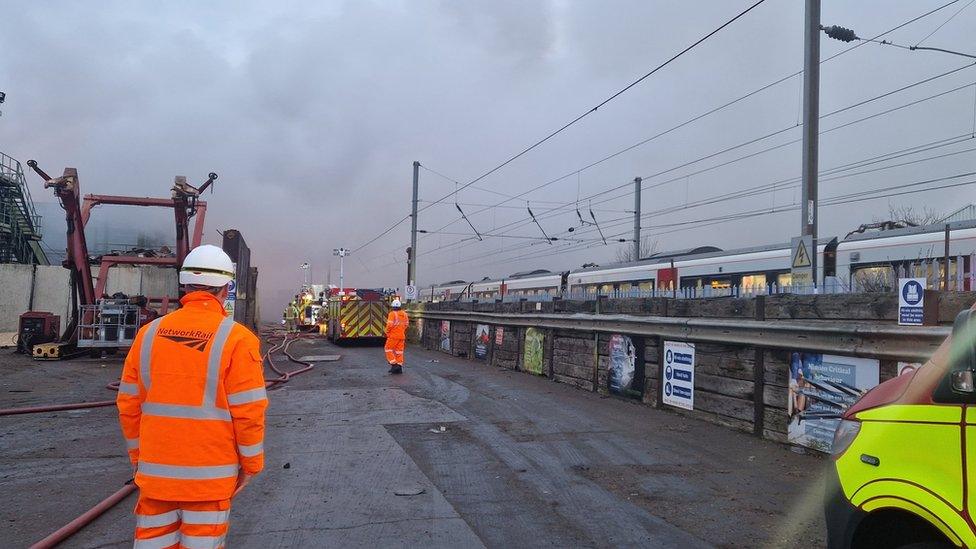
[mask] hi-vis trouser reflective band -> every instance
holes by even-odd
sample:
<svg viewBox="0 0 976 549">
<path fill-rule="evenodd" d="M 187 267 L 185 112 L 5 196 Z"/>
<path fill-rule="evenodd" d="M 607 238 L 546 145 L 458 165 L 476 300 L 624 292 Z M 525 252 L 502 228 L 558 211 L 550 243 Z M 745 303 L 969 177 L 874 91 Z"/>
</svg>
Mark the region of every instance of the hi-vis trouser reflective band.
<svg viewBox="0 0 976 549">
<path fill-rule="evenodd" d="M 234 324 L 233 318 L 225 318 L 219 325 L 208 352 L 206 376 L 201 404 L 197 406 L 191 405 L 143 402 L 141 408 L 143 415 L 178 419 L 232 421 L 231 411 L 216 407 L 216 399 L 222 354 Z M 185 480 L 202 480 L 219 479 L 238 476 L 239 463 L 235 462 L 224 465 L 202 466 L 187 466 L 152 463 L 140 460 L 138 466 L 139 473 L 151 476 Z M 143 338 L 140 351 L 140 380 L 148 393 L 151 386 L 151 354 L 161 318 L 150 323 Z M 260 387 L 227 395 L 229 405 L 240 405 L 267 399 L 265 388 Z M 263 443 L 248 445 L 238 445 L 238 450 L 244 457 L 253 457 L 263 452 Z M 132 389 L 134 384 L 120 384 L 120 392 L 126 386 L 124 393 Z M 139 442 L 129 440 L 127 444 L 137 447 Z"/>
</svg>

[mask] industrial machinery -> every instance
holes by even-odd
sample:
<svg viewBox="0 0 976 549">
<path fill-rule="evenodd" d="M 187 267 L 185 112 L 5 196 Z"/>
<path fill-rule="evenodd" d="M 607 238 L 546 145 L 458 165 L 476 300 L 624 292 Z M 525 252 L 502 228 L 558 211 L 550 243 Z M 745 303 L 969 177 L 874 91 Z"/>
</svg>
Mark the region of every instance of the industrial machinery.
<svg viewBox="0 0 976 549">
<path fill-rule="evenodd" d="M 124 294 L 107 295 L 109 269 L 115 265 L 151 265 L 174 268 L 174 277 L 189 250 L 201 243 L 207 203 L 199 199 L 201 193 L 213 184 L 218 176 L 213 172 L 199 188 L 188 184 L 183 176 L 176 176 L 170 198 L 154 198 L 101 195 L 81 195 L 78 173 L 75 168 L 65 168 L 62 177 L 53 178 L 43 171 L 33 159 L 27 163 L 45 182 L 44 186 L 53 190 L 65 214 L 67 229 L 67 254 L 63 264 L 71 273 L 72 295 L 72 310 L 71 317 L 58 341 L 34 346 L 34 357 L 41 359 L 59 359 L 86 349 L 96 353 L 130 346 L 137 330 L 143 324 L 163 314 L 178 303 L 178 296 L 128 296 Z M 93 259 L 89 257 L 85 229 L 93 207 L 103 204 L 170 208 L 174 210 L 176 233 L 175 253 L 171 257 L 103 256 Z M 91 263 L 99 264 L 97 282 L 93 282 Z M 188 220 L 196 217 L 191 236 Z"/>
<path fill-rule="evenodd" d="M 330 340 L 334 342 L 356 339 L 382 338 L 386 336 L 386 321 L 394 293 L 376 289 L 330 288 L 327 304 L 327 334 Z"/>
<path fill-rule="evenodd" d="M 17 347 L 17 353 L 29 353 L 35 345 L 57 341 L 60 334 L 60 317 L 49 312 L 29 311 L 21 314 L 19 321 Z"/>
</svg>

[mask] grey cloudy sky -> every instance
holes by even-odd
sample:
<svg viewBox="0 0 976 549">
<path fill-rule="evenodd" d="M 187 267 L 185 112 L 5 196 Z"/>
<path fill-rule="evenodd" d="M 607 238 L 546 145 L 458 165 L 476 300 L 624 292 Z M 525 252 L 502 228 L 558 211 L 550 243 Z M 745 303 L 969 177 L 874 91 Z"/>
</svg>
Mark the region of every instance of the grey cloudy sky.
<svg viewBox="0 0 976 549">
<path fill-rule="evenodd" d="M 741 1 L 440 1 L 365 2 L 0 2 L 5 21 L 0 40 L 0 90 L 8 92 L 0 123 L 0 150 L 22 160 L 37 158 L 50 172 L 77 166 L 85 192 L 166 196 L 174 175 L 183 173 L 199 183 L 211 169 L 221 176 L 210 202 L 207 239 L 217 241 L 215 229 L 238 228 L 244 233 L 261 273 L 262 308 L 271 317 L 301 279 L 300 263 L 311 261 L 317 279 L 324 279 L 334 247 L 356 248 L 409 212 L 412 160 L 465 183 L 597 103 L 752 3 Z M 800 96 L 800 78 L 794 78 L 738 104 L 498 208 L 469 216 L 479 231 L 538 238 L 538 228 L 525 222 L 526 197 L 549 235 L 571 236 L 565 230 L 578 223 L 575 210 L 543 213 L 646 175 L 668 172 L 645 181 L 646 230 L 663 250 L 709 244 L 730 248 L 786 241 L 797 232 L 799 212 L 788 211 L 715 225 L 674 224 L 766 208 L 782 209 L 798 202 L 797 187 L 686 209 L 688 203 L 800 175 L 800 146 L 795 143 L 720 167 L 727 161 L 799 138 Z M 768 0 L 750 14 L 566 132 L 457 196 L 468 214 L 563 175 L 802 68 L 802 1 Z M 596 245 L 593 230 L 579 229 L 577 240 L 550 246 L 538 240 L 498 237 L 452 245 L 465 235 L 429 234 L 420 241 L 419 283 L 506 275 L 527 268 L 561 269 L 611 261 L 619 245 Z M 973 86 L 824 134 L 820 168 L 825 169 L 954 136 L 969 136 L 975 127 Z M 823 114 L 967 64 L 963 58 L 868 44 L 822 65 Z M 972 200 L 973 186 L 833 206 L 822 211 L 821 235 L 837 235 L 887 213 L 889 203 L 947 211 Z M 941 5 L 943 1 L 823 1 L 823 23 L 849 26 L 870 37 Z M 408 222 L 346 260 L 347 286 L 403 286 Z M 822 198 L 973 171 L 973 152 L 824 182 Z M 976 69 L 967 69 L 824 119 L 824 130 L 974 82 Z M 627 188 L 594 197 L 596 215 L 608 235 L 629 232 Z M 970 7 L 927 40 L 924 44 L 972 51 L 976 7 Z M 963 1 L 889 35 L 893 41 L 913 45 L 968 2 Z M 420 213 L 420 228 L 433 231 L 457 219 L 453 197 Z M 430 201 L 453 191 L 456 184 L 422 170 L 421 197 Z M 972 148 L 968 140 L 873 166 L 878 167 Z M 671 168 L 778 130 L 779 135 L 676 170 Z M 824 38 L 823 58 L 850 46 Z M 168 216 L 134 219 L 167 231 Z M 53 200 L 33 177 L 34 194 L 40 202 Z M 466 223 L 454 222 L 443 233 L 471 233 Z M 47 232 L 62 231 L 61 219 L 47 219 Z"/>
</svg>

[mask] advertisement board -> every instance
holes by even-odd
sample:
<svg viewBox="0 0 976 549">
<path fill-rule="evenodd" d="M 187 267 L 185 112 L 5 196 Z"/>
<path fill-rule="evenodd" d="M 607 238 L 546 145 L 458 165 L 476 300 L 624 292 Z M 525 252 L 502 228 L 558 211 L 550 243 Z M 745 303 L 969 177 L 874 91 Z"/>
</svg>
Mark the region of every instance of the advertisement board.
<svg viewBox="0 0 976 549">
<path fill-rule="evenodd" d="M 488 348 L 490 342 L 489 331 L 489 326 L 484 324 L 477 324 L 475 332 L 475 343 L 474 352 L 475 358 L 483 360 L 487 358 Z"/>
<path fill-rule="evenodd" d="M 495 334 L 495 346 L 499 346 L 503 344 L 504 334 L 504 327 L 496 327 Z"/>
<path fill-rule="evenodd" d="M 635 375 L 635 348 L 630 337 L 618 334 L 610 336 L 609 345 L 609 356 L 608 387 L 611 392 L 618 394 L 627 394 L 631 391 Z"/>
<path fill-rule="evenodd" d="M 440 328 L 440 350 L 450 353 L 452 352 L 451 343 L 451 338 L 450 321 L 443 320 L 445 321 L 441 321 Z"/>
<path fill-rule="evenodd" d="M 791 357 L 787 408 L 788 416 L 788 439 L 791 443 L 829 452 L 840 415 L 864 393 L 879 383 L 879 360 L 871 359 L 798 352 L 792 352 Z"/>
<path fill-rule="evenodd" d="M 681 342 L 664 341 L 664 380 L 661 397 L 664 404 L 690 410 L 694 410 L 694 380 L 695 348 L 694 344 Z"/>
<path fill-rule="evenodd" d="M 523 369 L 527 372 L 539 375 L 543 375 L 543 351 L 544 333 L 540 330 L 536 328 L 527 328 L 525 336 L 525 346 L 523 358 Z"/>
</svg>

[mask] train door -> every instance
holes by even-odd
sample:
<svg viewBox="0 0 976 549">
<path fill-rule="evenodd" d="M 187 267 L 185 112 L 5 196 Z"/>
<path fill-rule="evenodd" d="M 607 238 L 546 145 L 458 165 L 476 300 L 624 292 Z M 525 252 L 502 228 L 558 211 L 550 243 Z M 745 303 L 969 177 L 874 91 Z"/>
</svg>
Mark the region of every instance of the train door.
<svg viewBox="0 0 976 549">
<path fill-rule="evenodd" d="M 837 260 L 837 250 L 839 243 L 838 238 L 835 237 L 826 243 L 823 253 L 822 260 L 823 278 L 836 276 Z"/>
</svg>

